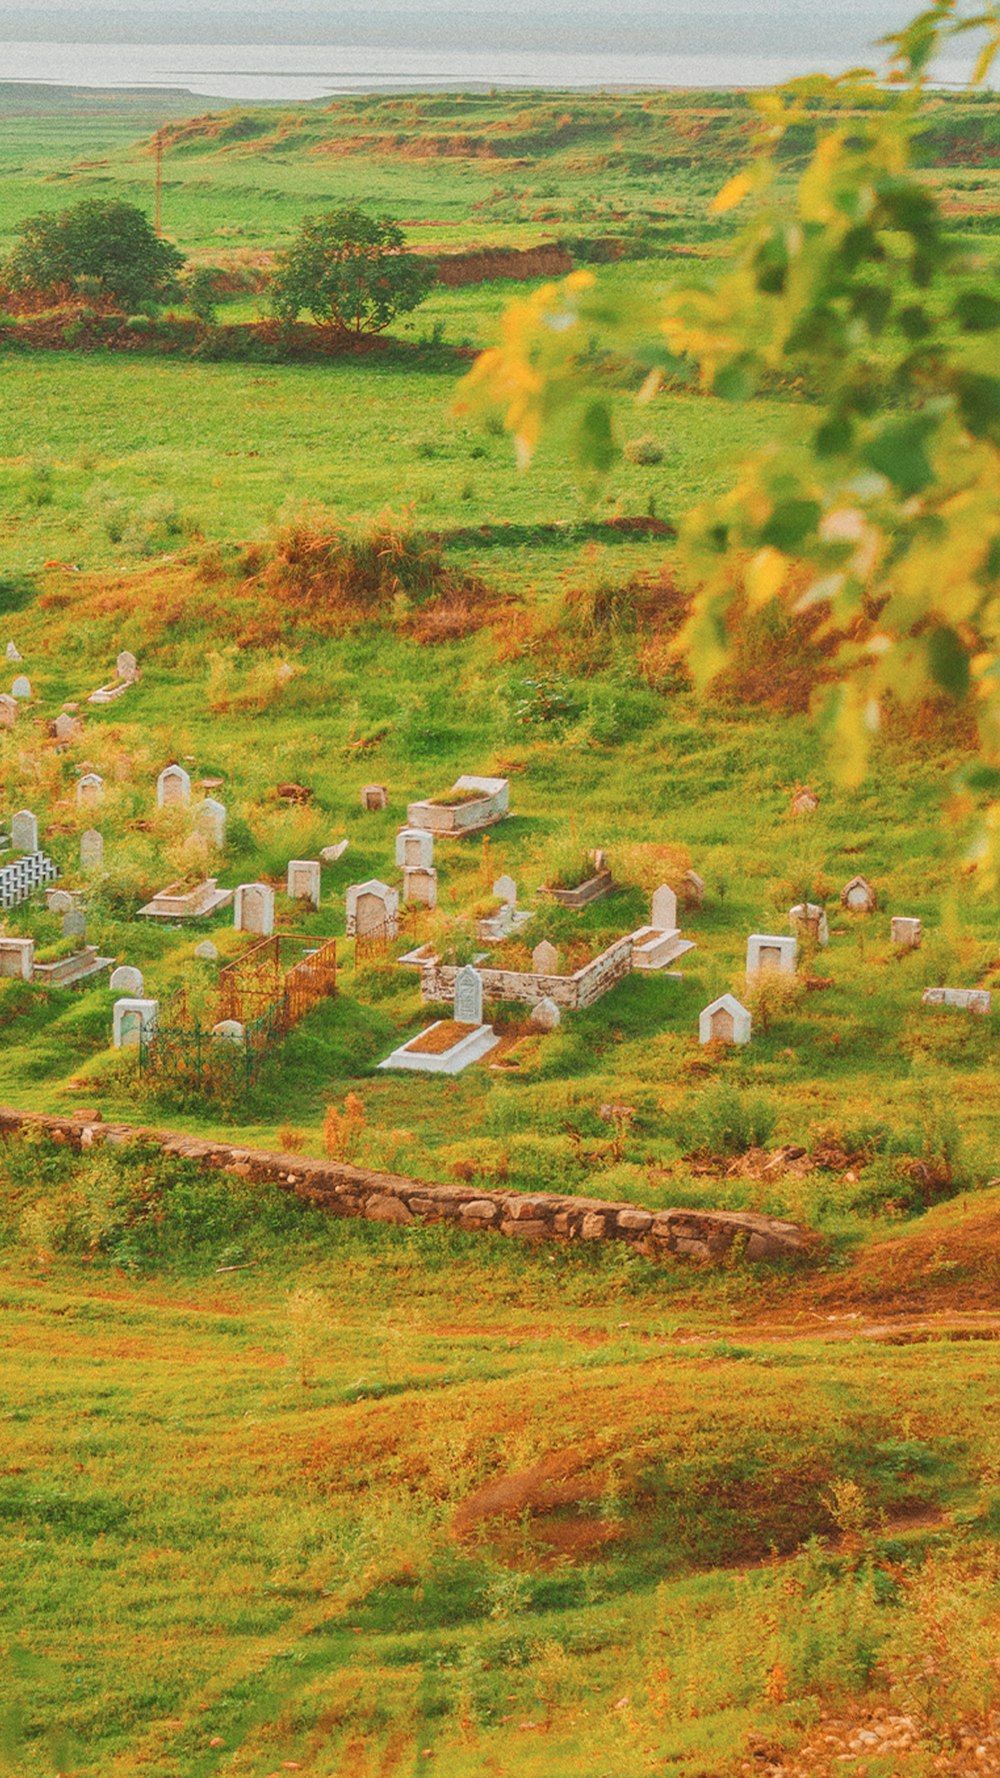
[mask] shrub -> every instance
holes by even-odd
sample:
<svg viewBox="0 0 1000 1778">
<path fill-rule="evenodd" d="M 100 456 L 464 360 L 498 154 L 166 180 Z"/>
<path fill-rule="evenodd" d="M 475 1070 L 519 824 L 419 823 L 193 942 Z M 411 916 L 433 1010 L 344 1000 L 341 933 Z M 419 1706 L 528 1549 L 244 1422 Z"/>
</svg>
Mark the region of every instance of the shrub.
<svg viewBox="0 0 1000 1778">
<path fill-rule="evenodd" d="M 689 1104 L 682 1118 L 682 1126 L 686 1132 L 685 1147 L 687 1153 L 726 1156 L 738 1155 L 752 1148 L 764 1146 L 772 1134 L 777 1121 L 777 1111 L 772 1101 L 762 1093 L 745 1094 L 727 1080 L 713 1084 Z"/>
<path fill-rule="evenodd" d="M 653 466 L 662 462 L 665 452 L 655 438 L 647 435 L 625 442 L 624 455 L 628 461 L 638 466 Z"/>
</svg>

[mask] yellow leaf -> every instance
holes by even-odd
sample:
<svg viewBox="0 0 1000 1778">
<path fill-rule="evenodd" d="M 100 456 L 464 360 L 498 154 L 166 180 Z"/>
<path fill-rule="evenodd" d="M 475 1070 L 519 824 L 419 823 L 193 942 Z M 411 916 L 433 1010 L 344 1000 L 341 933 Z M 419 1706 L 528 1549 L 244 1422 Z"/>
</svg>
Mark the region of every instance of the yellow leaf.
<svg viewBox="0 0 1000 1778">
<path fill-rule="evenodd" d="M 749 174 L 743 172 L 733 176 L 717 193 L 710 203 L 709 213 L 715 215 L 724 214 L 742 202 L 752 188 L 752 182 Z"/>
<path fill-rule="evenodd" d="M 783 553 L 770 546 L 759 551 L 749 564 L 746 579 L 748 599 L 752 608 L 759 608 L 770 602 L 780 591 L 785 581 L 788 565 Z"/>
</svg>

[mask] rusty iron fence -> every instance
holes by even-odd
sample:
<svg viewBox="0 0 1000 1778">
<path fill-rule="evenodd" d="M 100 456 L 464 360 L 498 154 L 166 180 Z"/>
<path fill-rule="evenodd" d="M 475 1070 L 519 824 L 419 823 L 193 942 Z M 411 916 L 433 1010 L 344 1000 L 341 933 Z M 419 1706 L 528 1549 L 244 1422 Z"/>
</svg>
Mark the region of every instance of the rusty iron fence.
<svg viewBox="0 0 1000 1778">
<path fill-rule="evenodd" d="M 161 1082 L 218 1097 L 248 1087 L 256 1076 L 266 1054 L 321 1001 L 337 992 L 337 946 L 333 938 L 318 944 L 312 939 L 282 934 L 261 941 L 221 971 L 213 1002 L 205 1009 L 193 1009 L 187 990 L 181 990 L 166 1006 L 152 1030 L 141 1032 L 139 1050 L 140 1072 Z"/>
</svg>

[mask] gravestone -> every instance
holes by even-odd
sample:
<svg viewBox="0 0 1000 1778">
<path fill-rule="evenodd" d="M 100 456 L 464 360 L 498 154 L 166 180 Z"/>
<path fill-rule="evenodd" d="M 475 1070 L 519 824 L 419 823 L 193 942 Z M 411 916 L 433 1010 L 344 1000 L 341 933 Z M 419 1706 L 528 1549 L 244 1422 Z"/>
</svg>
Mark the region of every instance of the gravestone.
<svg viewBox="0 0 1000 1778">
<path fill-rule="evenodd" d="M 194 955 L 197 960 L 211 963 L 219 961 L 220 953 L 218 948 L 211 940 L 204 940 L 195 947 Z"/>
<path fill-rule="evenodd" d="M 76 904 L 73 894 L 65 890 L 57 889 L 46 892 L 46 907 L 50 913 L 60 916 L 67 914 Z"/>
<path fill-rule="evenodd" d="M 483 1012 L 483 988 L 482 977 L 472 965 L 465 965 L 456 975 L 454 990 L 454 1017 L 456 1022 L 476 1026 L 482 1024 Z"/>
<path fill-rule="evenodd" d="M 872 884 L 863 876 L 857 875 L 844 885 L 840 893 L 841 904 L 851 912 L 869 914 L 875 911 L 877 904 L 877 894 Z"/>
<path fill-rule="evenodd" d="M 102 834 L 98 830 L 90 829 L 84 832 L 80 840 L 80 856 L 81 868 L 87 871 L 99 871 L 103 869 L 104 859 L 104 842 Z"/>
<path fill-rule="evenodd" d="M 895 947 L 901 951 L 915 950 L 922 945 L 922 922 L 920 918 L 896 916 L 891 918 L 891 941 Z"/>
<path fill-rule="evenodd" d="M 819 806 L 819 797 L 809 785 L 797 787 L 791 799 L 791 813 L 796 816 L 806 815 L 815 812 Z"/>
<path fill-rule="evenodd" d="M 54 721 L 52 727 L 53 736 L 59 744 L 69 743 L 79 732 L 80 725 L 74 717 L 67 713 L 63 712 Z"/>
<path fill-rule="evenodd" d="M 34 940 L 0 936 L 0 977 L 28 981 L 32 980 L 34 964 Z"/>
<path fill-rule="evenodd" d="M 650 924 L 657 931 L 669 932 L 677 930 L 677 896 L 669 885 L 663 884 L 655 892 L 652 898 Z"/>
<path fill-rule="evenodd" d="M 16 722 L 19 708 L 18 701 L 8 694 L 0 694 L 0 727 L 7 729 L 13 728 Z"/>
<path fill-rule="evenodd" d="M 532 1009 L 528 1019 L 531 1025 L 540 1030 L 548 1032 L 557 1029 L 561 1022 L 561 1013 L 559 1007 L 553 999 L 546 996 L 537 1002 Z"/>
<path fill-rule="evenodd" d="M 26 676 L 20 675 L 14 679 L 11 689 L 11 697 L 20 700 L 30 700 L 32 696 L 32 690 L 30 682 Z"/>
<path fill-rule="evenodd" d="M 363 883 L 349 886 L 346 892 L 346 932 L 349 937 L 361 938 L 382 936 L 393 939 L 398 934 L 398 909 L 399 899 L 397 891 L 378 879 L 371 879 Z"/>
<path fill-rule="evenodd" d="M 794 975 L 798 946 L 797 938 L 780 935 L 754 934 L 748 938 L 747 945 L 746 972 L 748 976 L 770 974 Z"/>
<path fill-rule="evenodd" d="M 187 806 L 191 799 L 191 784 L 189 775 L 180 765 L 173 763 L 165 768 L 159 775 L 157 782 L 157 805 L 161 808 L 168 807 Z"/>
<path fill-rule="evenodd" d="M 208 797 L 199 805 L 194 818 L 194 831 L 211 846 L 220 849 L 225 845 L 225 838 L 227 812 L 224 805 L 214 798 Z"/>
<path fill-rule="evenodd" d="M 707 1044 L 716 1042 L 739 1045 L 748 1043 L 751 1039 L 752 1023 L 750 1012 L 731 994 L 725 994 L 708 1005 L 699 1015 L 699 1043 Z"/>
<path fill-rule="evenodd" d="M 113 1044 L 114 1048 L 138 1047 L 142 1036 L 150 1037 L 155 1027 L 159 1008 L 157 1000 L 135 997 L 123 997 L 116 1002 L 113 1009 Z"/>
<path fill-rule="evenodd" d="M 433 909 L 437 904 L 437 872 L 434 867 L 416 866 L 403 868 L 403 899 L 404 903 L 422 905 Z"/>
<path fill-rule="evenodd" d="M 690 907 L 701 907 L 704 902 L 706 891 L 706 886 L 703 878 L 692 869 L 688 869 L 684 874 L 681 880 L 681 897 L 685 906 Z"/>
<path fill-rule="evenodd" d="M 121 995 L 135 997 L 142 997 L 144 990 L 144 982 L 142 972 L 133 966 L 121 965 L 112 972 L 109 985 L 111 990 Z"/>
<path fill-rule="evenodd" d="M 956 989 L 944 987 L 928 987 L 923 991 L 922 1002 L 926 1005 L 942 1005 L 971 1012 L 982 1017 L 989 1014 L 992 1008 L 992 996 L 990 991 L 981 989 Z"/>
<path fill-rule="evenodd" d="M 543 940 L 535 948 L 532 954 L 532 969 L 534 973 L 542 975 L 550 975 L 558 972 L 559 960 L 559 954 L 555 947 L 548 941 Z"/>
<path fill-rule="evenodd" d="M 348 848 L 349 840 L 345 838 L 335 844 L 321 849 L 320 854 L 321 862 L 329 865 L 338 862 Z"/>
<path fill-rule="evenodd" d="M 132 682 L 137 678 L 138 672 L 137 661 L 135 655 L 129 651 L 123 651 L 117 656 L 116 671 L 118 679 L 127 682 Z"/>
<path fill-rule="evenodd" d="M 38 819 L 31 811 L 21 810 L 14 814 L 11 823 L 11 845 L 15 853 L 33 853 L 39 850 Z"/>
<path fill-rule="evenodd" d="M 433 833 L 428 830 L 409 827 L 403 827 L 397 832 L 395 844 L 395 862 L 398 867 L 421 867 L 428 869 L 433 867 L 434 843 Z"/>
<path fill-rule="evenodd" d="M 63 916 L 62 929 L 63 937 L 83 940 L 86 935 L 86 916 L 80 908 L 73 907 Z"/>
<path fill-rule="evenodd" d="M 5 655 L 8 662 L 12 664 L 17 664 L 21 662 L 23 658 L 12 639 L 6 645 Z"/>
<path fill-rule="evenodd" d="M 515 908 L 517 904 L 517 887 L 513 879 L 509 875 L 503 874 L 493 884 L 492 892 L 494 897 L 498 899 L 510 908 Z"/>
<path fill-rule="evenodd" d="M 104 780 L 100 775 L 94 772 L 85 773 L 77 782 L 76 789 L 76 796 L 77 806 L 88 807 L 96 806 L 102 802 L 104 797 Z"/>
<path fill-rule="evenodd" d="M 212 1030 L 213 1040 L 240 1043 L 244 1040 L 244 1025 L 236 1019 L 225 1019 L 216 1024 Z"/>
<path fill-rule="evenodd" d="M 825 909 L 818 904 L 807 903 L 794 905 L 789 911 L 789 923 L 794 932 L 800 932 L 811 938 L 820 946 L 825 946 L 829 939 L 828 922 Z"/>
<path fill-rule="evenodd" d="M 314 909 L 319 909 L 321 892 L 321 869 L 319 861 L 303 860 L 293 860 L 289 862 L 287 876 L 287 893 L 290 899 L 298 901 L 308 901 Z"/>
<path fill-rule="evenodd" d="M 274 923 L 274 890 L 270 885 L 262 883 L 242 884 L 235 891 L 234 923 L 235 929 L 266 937 L 273 933 Z"/>
<path fill-rule="evenodd" d="M 388 799 L 387 788 L 383 785 L 369 784 L 362 787 L 360 795 L 362 809 L 366 811 L 379 811 L 387 808 Z"/>
</svg>

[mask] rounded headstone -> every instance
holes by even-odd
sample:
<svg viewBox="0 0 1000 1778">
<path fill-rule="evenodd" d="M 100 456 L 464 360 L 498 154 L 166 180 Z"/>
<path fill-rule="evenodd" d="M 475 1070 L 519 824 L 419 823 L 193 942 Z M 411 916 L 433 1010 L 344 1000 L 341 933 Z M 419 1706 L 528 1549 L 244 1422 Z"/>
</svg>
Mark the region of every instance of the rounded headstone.
<svg viewBox="0 0 1000 1778">
<path fill-rule="evenodd" d="M 15 698 L 21 700 L 30 700 L 32 696 L 32 691 L 30 682 L 26 676 L 19 675 L 14 679 L 11 689 L 11 695 Z"/>
<path fill-rule="evenodd" d="M 548 1032 L 557 1028 L 561 1022 L 561 1010 L 551 997 L 544 997 L 534 1006 L 530 1015 L 530 1023 L 537 1029 Z"/>
<path fill-rule="evenodd" d="M 210 940 L 206 939 L 197 945 L 194 954 L 195 958 L 201 961 L 212 962 L 218 961 L 220 954 L 217 946 Z"/>
<path fill-rule="evenodd" d="M 110 978 L 110 986 L 111 990 L 122 995 L 133 997 L 142 997 L 144 989 L 144 979 L 140 970 L 132 966 L 122 965 L 115 969 Z"/>
</svg>

